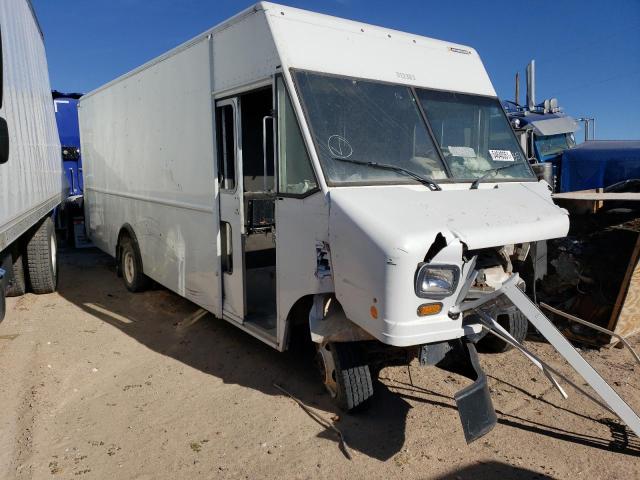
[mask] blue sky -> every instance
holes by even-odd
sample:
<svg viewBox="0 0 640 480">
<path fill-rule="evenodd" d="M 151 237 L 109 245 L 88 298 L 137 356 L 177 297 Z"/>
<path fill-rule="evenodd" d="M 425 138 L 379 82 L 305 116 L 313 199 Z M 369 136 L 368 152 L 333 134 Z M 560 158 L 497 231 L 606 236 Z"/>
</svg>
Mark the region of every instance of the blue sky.
<svg viewBox="0 0 640 480">
<path fill-rule="evenodd" d="M 314 0 L 289 0 L 282 2 L 289 5 L 472 46 L 478 50 L 501 98 L 512 99 L 514 94 L 514 73 L 519 70 L 523 80 L 524 66 L 534 57 L 537 64 L 537 101 L 556 96 L 567 113 L 577 116 L 595 116 L 597 120 L 597 139 L 640 139 L 640 0 L 595 1 L 591 0 L 450 1 Z M 45 35 L 52 87 L 64 91 L 89 91 L 192 37 L 250 5 L 249 1 L 212 0 L 32 0 Z"/>
</svg>

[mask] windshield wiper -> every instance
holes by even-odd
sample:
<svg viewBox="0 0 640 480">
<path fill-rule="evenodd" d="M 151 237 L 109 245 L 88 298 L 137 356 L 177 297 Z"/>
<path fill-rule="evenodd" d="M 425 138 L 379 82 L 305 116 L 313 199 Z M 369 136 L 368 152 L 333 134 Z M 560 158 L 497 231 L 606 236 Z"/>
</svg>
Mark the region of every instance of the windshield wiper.
<svg viewBox="0 0 640 480">
<path fill-rule="evenodd" d="M 499 171 L 514 167 L 521 164 L 515 162 L 508 165 L 503 166 L 490 170 L 472 182 L 470 189 L 477 189 L 479 184 L 484 180 L 490 176 L 497 174 Z"/>
<path fill-rule="evenodd" d="M 399 166 L 375 162 L 354 160 L 349 158 L 331 157 L 334 160 L 350 163 L 358 165 L 362 165 L 385 170 L 389 170 L 403 173 L 413 178 L 429 188 L 431 191 L 442 191 L 441 187 L 433 180 L 431 178 L 420 175 L 412 171 Z"/>
</svg>

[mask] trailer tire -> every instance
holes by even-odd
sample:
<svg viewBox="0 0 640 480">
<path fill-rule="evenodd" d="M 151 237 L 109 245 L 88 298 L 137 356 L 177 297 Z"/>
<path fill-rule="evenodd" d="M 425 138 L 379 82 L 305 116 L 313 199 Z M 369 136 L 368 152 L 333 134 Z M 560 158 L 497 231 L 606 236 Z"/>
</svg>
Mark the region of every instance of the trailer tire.
<svg viewBox="0 0 640 480">
<path fill-rule="evenodd" d="M 24 264 L 24 258 L 18 246 L 12 254 L 12 284 L 6 289 L 6 297 L 12 297 L 24 295 L 26 292 L 26 280 Z"/>
<path fill-rule="evenodd" d="M 51 217 L 47 217 L 39 224 L 26 245 L 26 261 L 28 273 L 29 284 L 33 293 L 40 294 L 45 294 L 55 292 L 57 285 L 57 242 L 54 225 Z"/>
<path fill-rule="evenodd" d="M 143 291 L 149 287 L 150 280 L 143 272 L 141 256 L 137 247 L 130 237 L 127 235 L 121 239 L 120 248 L 120 263 L 119 268 L 122 273 L 122 277 L 125 285 L 128 290 L 135 293 Z"/>
<path fill-rule="evenodd" d="M 329 343 L 318 347 L 318 352 L 320 368 L 325 386 L 340 409 L 346 412 L 361 410 L 369 406 L 369 400 L 373 394 L 373 387 L 371 374 L 361 347 L 356 341 L 346 343 Z"/>
<path fill-rule="evenodd" d="M 508 331 L 515 340 L 522 343 L 526 337 L 528 329 L 528 320 L 520 311 L 516 311 L 499 315 L 496 320 L 504 329 Z M 483 352 L 492 353 L 502 353 L 512 349 L 513 346 L 492 334 L 488 334 L 482 338 L 478 344 L 478 348 Z"/>
</svg>

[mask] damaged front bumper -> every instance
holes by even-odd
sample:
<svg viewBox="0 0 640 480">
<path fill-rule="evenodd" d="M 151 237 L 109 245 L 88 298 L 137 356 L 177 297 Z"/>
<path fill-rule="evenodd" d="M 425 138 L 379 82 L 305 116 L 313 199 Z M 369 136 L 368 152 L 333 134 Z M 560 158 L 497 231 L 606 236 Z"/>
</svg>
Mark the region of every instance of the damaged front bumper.
<svg viewBox="0 0 640 480">
<path fill-rule="evenodd" d="M 478 315 L 466 317 L 475 320 L 464 324 L 468 335 L 457 344 L 458 353 L 456 357 L 467 355 L 463 362 L 460 373 L 474 380 L 473 384 L 458 392 L 455 397 L 467 442 L 471 442 L 479 438 L 492 429 L 496 422 L 496 415 L 490 398 L 485 376 L 478 362 L 473 343 L 479 339 L 481 330 L 486 330 L 513 345 L 537 366 L 566 399 L 566 394 L 554 376 L 558 376 L 624 422 L 636 435 L 640 436 L 640 418 L 629 406 L 564 337 L 553 324 L 523 292 L 519 287 L 520 280 L 517 274 L 513 274 L 501 287 L 478 298 L 462 301 L 457 308 L 460 314 L 474 312 Z M 601 399 L 593 397 L 576 384 L 546 364 L 518 342 L 491 317 L 490 312 L 496 303 L 503 302 L 506 297 L 584 379 L 593 389 Z M 444 356 L 439 365 L 443 362 L 446 369 L 449 362 Z"/>
</svg>

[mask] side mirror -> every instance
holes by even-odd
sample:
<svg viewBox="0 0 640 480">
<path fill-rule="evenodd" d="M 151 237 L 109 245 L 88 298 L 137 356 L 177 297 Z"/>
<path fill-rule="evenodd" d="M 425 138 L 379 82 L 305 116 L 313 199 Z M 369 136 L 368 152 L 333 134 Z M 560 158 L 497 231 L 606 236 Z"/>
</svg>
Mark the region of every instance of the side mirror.
<svg viewBox="0 0 640 480">
<path fill-rule="evenodd" d="M 0 164 L 6 163 L 9 159 L 9 137 L 8 124 L 4 118 L 0 118 Z"/>
<path fill-rule="evenodd" d="M 536 159 L 535 154 L 535 142 L 534 135 L 533 131 L 530 130 L 527 132 L 528 152 L 529 159 L 535 160 Z"/>
</svg>

